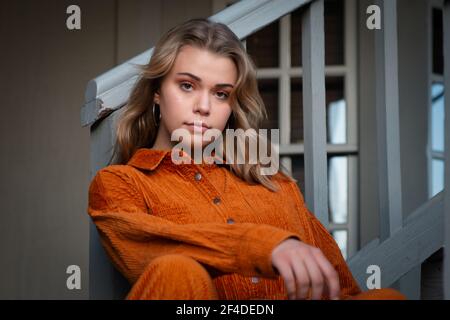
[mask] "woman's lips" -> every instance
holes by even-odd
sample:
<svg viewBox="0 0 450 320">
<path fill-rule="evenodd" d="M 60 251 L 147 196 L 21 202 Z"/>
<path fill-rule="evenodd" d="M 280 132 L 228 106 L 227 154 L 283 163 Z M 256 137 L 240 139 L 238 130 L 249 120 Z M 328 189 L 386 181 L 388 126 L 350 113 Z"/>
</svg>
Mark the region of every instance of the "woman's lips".
<svg viewBox="0 0 450 320">
<path fill-rule="evenodd" d="M 198 132 L 202 132 L 202 133 L 209 129 L 208 127 L 203 125 L 199 122 L 200 123 L 190 124 L 186 124 L 190 131 Z"/>
</svg>

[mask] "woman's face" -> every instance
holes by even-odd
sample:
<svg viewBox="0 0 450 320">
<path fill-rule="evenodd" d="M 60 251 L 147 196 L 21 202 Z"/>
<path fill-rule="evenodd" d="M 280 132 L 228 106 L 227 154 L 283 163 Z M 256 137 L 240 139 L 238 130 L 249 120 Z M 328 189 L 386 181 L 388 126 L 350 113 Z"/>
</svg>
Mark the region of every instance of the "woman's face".
<svg viewBox="0 0 450 320">
<path fill-rule="evenodd" d="M 198 124 L 202 125 L 223 131 L 232 111 L 230 104 L 230 95 L 237 81 L 237 69 L 233 61 L 229 58 L 213 53 L 207 50 L 187 45 L 181 48 L 177 56 L 173 67 L 163 80 L 159 91 L 155 95 L 154 102 L 160 105 L 161 120 L 154 146 L 155 149 L 169 149 L 179 142 L 170 140 L 172 132 L 176 129 L 182 128 L 190 131 L 192 146 L 194 139 L 194 135 L 201 134 L 201 128 Z M 203 141 L 202 146 L 210 142 Z"/>
</svg>

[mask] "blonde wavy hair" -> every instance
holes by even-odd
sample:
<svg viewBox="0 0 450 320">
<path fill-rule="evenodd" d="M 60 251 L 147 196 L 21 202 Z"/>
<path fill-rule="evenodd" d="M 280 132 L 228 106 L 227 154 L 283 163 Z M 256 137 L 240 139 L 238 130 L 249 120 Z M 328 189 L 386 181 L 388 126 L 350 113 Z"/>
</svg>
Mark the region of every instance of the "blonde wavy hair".
<svg viewBox="0 0 450 320">
<path fill-rule="evenodd" d="M 255 66 L 238 37 L 224 24 L 197 17 L 174 27 L 164 34 L 155 46 L 149 64 L 137 66 L 141 69 L 140 76 L 131 93 L 127 104 L 118 121 L 114 149 L 112 158 L 116 158 L 117 164 L 126 164 L 138 148 L 151 148 L 155 141 L 158 129 L 159 114 L 158 107 L 155 115 L 153 108 L 154 95 L 159 89 L 164 78 L 172 68 L 180 48 L 185 45 L 193 46 L 232 59 L 238 71 L 238 77 L 236 85 L 229 98 L 232 113 L 227 122 L 227 128 L 232 129 L 255 129 L 257 133 L 263 120 L 267 118 L 266 108 L 258 90 Z M 252 184 L 258 183 L 273 191 L 277 191 L 278 187 L 274 183 L 271 175 L 262 175 L 260 171 L 262 167 L 258 157 L 257 164 L 244 163 L 239 165 L 236 160 L 226 164 L 233 173 L 242 179 Z M 246 160 L 248 157 L 248 149 L 245 144 L 245 138 L 239 142 L 239 137 L 234 154 L 244 154 Z M 270 158 L 283 168 L 283 176 L 289 180 L 296 182 L 278 160 L 278 154 L 271 153 Z M 261 142 L 260 134 L 256 134 L 253 138 Z M 265 142 L 273 152 L 273 147 L 270 141 Z M 223 134 L 224 145 L 226 145 L 226 135 Z"/>
</svg>

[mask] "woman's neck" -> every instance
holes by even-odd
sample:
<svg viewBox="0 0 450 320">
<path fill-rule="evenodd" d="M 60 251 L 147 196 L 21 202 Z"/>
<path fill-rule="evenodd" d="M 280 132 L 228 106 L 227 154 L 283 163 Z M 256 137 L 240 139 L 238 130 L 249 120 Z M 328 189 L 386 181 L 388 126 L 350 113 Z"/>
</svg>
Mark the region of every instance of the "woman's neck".
<svg viewBox="0 0 450 320">
<path fill-rule="evenodd" d="M 171 150 L 173 146 L 173 144 L 170 140 L 170 138 L 167 132 L 163 126 L 164 125 L 160 125 L 158 129 L 157 136 L 153 145 L 152 149 L 161 150 Z"/>
</svg>

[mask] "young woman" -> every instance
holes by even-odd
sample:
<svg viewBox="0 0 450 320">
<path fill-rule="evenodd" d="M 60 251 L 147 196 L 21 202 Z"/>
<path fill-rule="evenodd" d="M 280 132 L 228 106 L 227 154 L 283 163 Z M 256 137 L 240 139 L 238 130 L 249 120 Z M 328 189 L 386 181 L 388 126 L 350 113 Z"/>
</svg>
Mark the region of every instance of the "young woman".
<svg viewBox="0 0 450 320">
<path fill-rule="evenodd" d="M 196 147 L 203 151 L 213 140 L 201 139 L 205 130 L 214 129 L 224 133 L 222 146 L 227 146 L 225 131 L 229 129 L 258 129 L 267 113 L 257 88 L 255 67 L 238 38 L 227 26 L 202 19 L 193 19 L 171 29 L 159 41 L 148 64 L 144 66 L 117 127 L 115 150 L 117 163 L 101 169 L 90 184 L 88 212 L 100 233 L 102 244 L 115 266 L 133 285 L 126 299 L 404 299 L 403 294 L 391 289 L 361 291 L 344 260 L 337 245 L 326 229 L 308 210 L 295 180 L 280 170 L 271 175 L 263 174 L 261 161 L 241 163 L 224 152 L 212 153 L 213 158 L 224 160 L 211 163 L 207 161 L 183 163 L 174 162 L 174 151 L 190 160 Z M 181 129 L 189 134 L 183 138 L 185 148 L 180 148 L 172 138 L 174 132 Z M 249 156 L 245 139 L 237 139 L 242 142 L 232 147 L 237 154 Z M 259 134 L 249 139 L 264 141 Z M 276 154 L 270 154 L 276 164 Z"/>
</svg>

